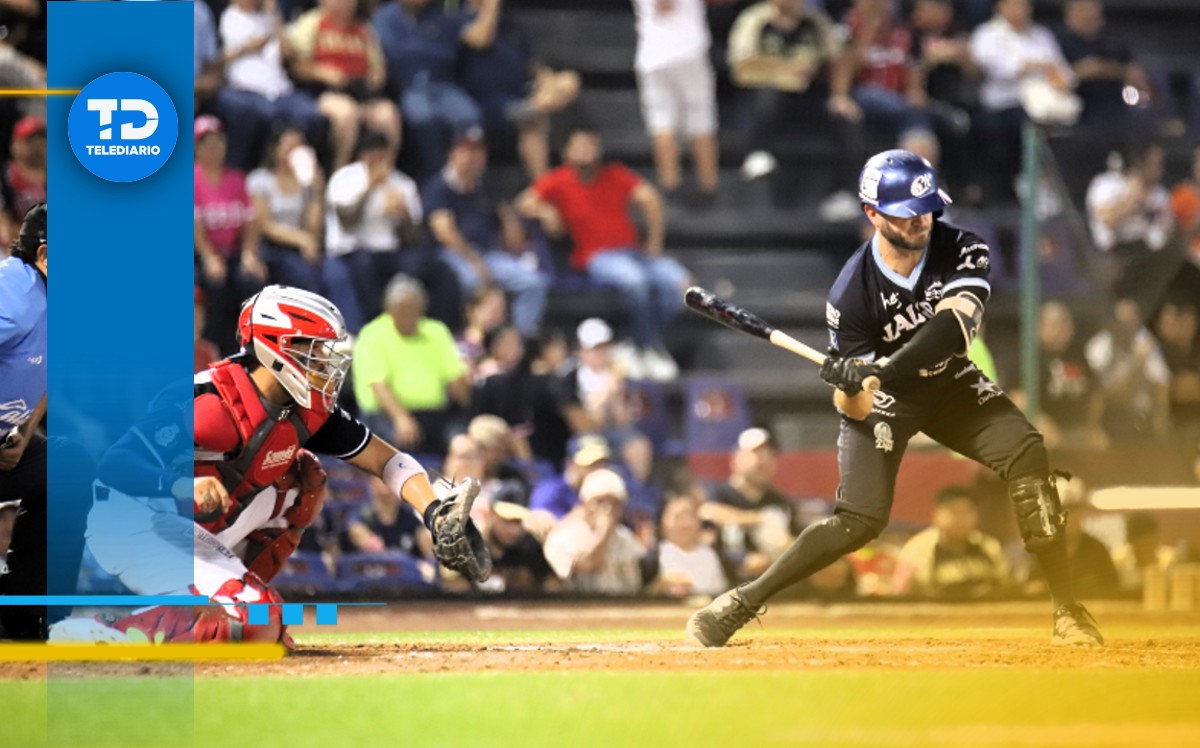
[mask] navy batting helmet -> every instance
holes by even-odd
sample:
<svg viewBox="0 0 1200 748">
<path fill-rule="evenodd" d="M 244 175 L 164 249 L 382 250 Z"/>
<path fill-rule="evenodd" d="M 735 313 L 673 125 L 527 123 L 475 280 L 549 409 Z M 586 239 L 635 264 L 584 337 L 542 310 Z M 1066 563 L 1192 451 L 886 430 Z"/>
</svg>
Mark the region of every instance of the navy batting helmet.
<svg viewBox="0 0 1200 748">
<path fill-rule="evenodd" d="M 931 164 L 924 158 L 906 150 L 894 149 L 876 154 L 867 161 L 860 175 L 859 184 L 859 198 L 865 204 L 870 205 L 886 215 L 901 218 L 910 218 L 939 211 L 952 202 L 948 195 L 940 189 L 936 172 Z"/>
</svg>

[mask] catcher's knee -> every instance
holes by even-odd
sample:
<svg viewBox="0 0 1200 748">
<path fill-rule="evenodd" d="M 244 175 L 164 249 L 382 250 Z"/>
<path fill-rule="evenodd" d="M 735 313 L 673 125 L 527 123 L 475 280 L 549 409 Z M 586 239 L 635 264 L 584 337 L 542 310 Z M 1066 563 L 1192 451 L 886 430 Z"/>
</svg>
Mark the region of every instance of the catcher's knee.
<svg viewBox="0 0 1200 748">
<path fill-rule="evenodd" d="M 1014 506 L 1018 528 L 1026 549 L 1031 552 L 1036 552 L 1051 545 L 1062 535 L 1066 517 L 1062 507 L 1054 477 L 1046 473 L 1022 476 L 1009 481 L 1008 492 Z"/>
<path fill-rule="evenodd" d="M 824 521 L 830 528 L 835 530 L 844 547 L 843 554 L 858 550 L 877 537 L 887 525 L 885 521 L 840 509 L 836 509 L 834 516 Z"/>
<path fill-rule="evenodd" d="M 195 641 L 225 641 L 278 642 L 283 640 L 286 629 L 282 622 L 282 609 L 283 597 L 251 571 L 242 578 L 227 581 L 210 599 L 219 605 L 219 609 L 209 606 L 197 617 L 194 633 Z M 249 604 L 269 604 L 267 623 L 250 623 Z"/>
</svg>

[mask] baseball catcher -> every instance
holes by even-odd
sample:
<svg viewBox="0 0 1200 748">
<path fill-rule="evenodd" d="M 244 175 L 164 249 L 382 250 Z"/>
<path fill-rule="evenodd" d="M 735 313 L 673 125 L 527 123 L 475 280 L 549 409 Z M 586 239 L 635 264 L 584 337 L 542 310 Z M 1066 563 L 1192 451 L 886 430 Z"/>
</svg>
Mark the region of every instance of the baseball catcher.
<svg viewBox="0 0 1200 748">
<path fill-rule="evenodd" d="M 421 514 L 434 539 L 435 555 L 445 566 L 476 582 L 488 578 L 492 560 L 469 514 L 480 485 L 475 480 L 431 482 L 419 462 L 379 438 L 335 403 L 351 361 L 339 348 L 348 337 L 340 310 L 324 298 L 301 289 L 272 285 L 244 303 L 238 322 L 241 352 L 195 375 L 190 402 L 184 391 L 162 393 L 152 404 L 148 415 L 110 449 L 100 463 L 87 535 L 89 548 L 100 565 L 140 595 L 204 595 L 214 604 L 193 607 L 157 606 L 123 617 L 71 618 L 51 628 L 50 641 L 290 641 L 276 605 L 267 624 L 249 622 L 247 604 L 283 602 L 270 584 L 319 512 L 324 498 L 325 474 L 314 452 L 337 457 L 383 480 L 395 494 Z M 194 433 L 193 451 L 186 449 L 186 434 Z"/>
</svg>

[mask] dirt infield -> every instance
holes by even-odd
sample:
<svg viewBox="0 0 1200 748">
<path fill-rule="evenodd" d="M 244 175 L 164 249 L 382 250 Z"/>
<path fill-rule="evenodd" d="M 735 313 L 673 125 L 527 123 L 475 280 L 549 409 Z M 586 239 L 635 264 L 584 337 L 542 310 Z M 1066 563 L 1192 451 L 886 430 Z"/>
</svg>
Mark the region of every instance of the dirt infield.
<svg viewBox="0 0 1200 748">
<path fill-rule="evenodd" d="M 1200 667 L 1200 620 L 1195 615 L 1147 617 L 1131 605 L 1096 606 L 1097 615 L 1109 629 L 1109 646 L 1102 649 L 1064 648 L 1049 646 L 1049 615 L 1044 606 L 1021 604 L 982 606 L 782 606 L 723 649 L 707 650 L 686 642 L 681 633 L 689 608 L 671 605 L 613 606 L 422 604 L 346 614 L 335 631 L 308 625 L 297 630 L 300 648 L 282 661 L 251 663 L 197 663 L 194 672 L 199 676 L 256 675 L 298 676 L 508 671 L 654 671 L 877 669 L 1005 669 L 1151 668 L 1180 669 Z M 192 672 L 192 665 L 104 664 L 55 663 L 51 672 L 57 676 L 169 675 Z M 0 678 L 44 678 L 47 666 L 28 663 L 0 663 Z M 305 633 L 316 635 L 305 644 Z"/>
</svg>

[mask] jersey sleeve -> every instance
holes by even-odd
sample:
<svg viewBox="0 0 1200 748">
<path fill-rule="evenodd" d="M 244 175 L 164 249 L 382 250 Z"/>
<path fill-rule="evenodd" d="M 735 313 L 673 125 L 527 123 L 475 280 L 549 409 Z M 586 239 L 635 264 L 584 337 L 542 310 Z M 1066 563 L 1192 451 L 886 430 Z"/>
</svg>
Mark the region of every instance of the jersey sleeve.
<svg viewBox="0 0 1200 748">
<path fill-rule="evenodd" d="M 181 478 L 191 477 L 192 471 L 193 451 L 186 438 L 193 430 L 192 411 L 186 388 L 172 388 L 165 390 L 152 402 L 148 413 L 131 427 L 102 457 L 97 467 L 97 477 L 104 484 L 130 496 L 147 497 L 168 497 L 173 484 Z"/>
<path fill-rule="evenodd" d="M 953 267 L 946 278 L 943 287 L 943 296 L 949 296 L 962 291 L 972 293 L 983 302 L 987 301 L 991 291 L 989 280 L 990 268 L 990 250 L 986 242 L 976 234 L 962 230 L 958 230 L 953 244 L 955 256 Z"/>
<path fill-rule="evenodd" d="M 826 320 L 829 333 L 829 348 L 835 355 L 845 358 L 858 358 L 868 361 L 873 361 L 876 355 L 875 345 L 862 304 L 862 298 L 857 298 L 848 284 L 843 284 L 840 278 L 831 291 L 826 304 Z"/>
<path fill-rule="evenodd" d="M 337 407 L 326 422 L 313 434 L 304 447 L 312 451 L 341 459 L 350 459 L 362 452 L 370 441 L 371 435 L 370 429 L 351 415 L 341 407 Z"/>
</svg>

